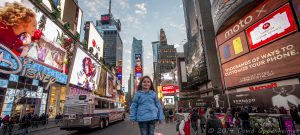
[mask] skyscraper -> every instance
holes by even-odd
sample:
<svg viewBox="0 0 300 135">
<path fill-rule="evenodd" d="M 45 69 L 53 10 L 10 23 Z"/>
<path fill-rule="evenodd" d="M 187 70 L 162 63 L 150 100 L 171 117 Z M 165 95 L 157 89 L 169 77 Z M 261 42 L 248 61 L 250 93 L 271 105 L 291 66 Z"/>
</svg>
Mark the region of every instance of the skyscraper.
<svg viewBox="0 0 300 135">
<path fill-rule="evenodd" d="M 154 53 L 153 55 L 157 63 L 155 63 L 154 72 L 155 82 L 156 86 L 161 85 L 162 81 L 163 82 L 165 81 L 162 79 L 164 74 L 166 73 L 170 73 L 175 66 L 176 60 L 176 50 L 174 47 L 174 45 L 168 45 L 166 35 L 163 29 L 161 29 L 160 32 L 160 41 L 158 42 L 152 42 L 153 52 Z"/>
<path fill-rule="evenodd" d="M 131 72 L 134 77 L 135 80 L 134 83 L 136 87 L 133 88 L 136 90 L 138 89 L 136 89 L 139 81 L 139 79 L 143 74 L 143 44 L 142 40 L 137 40 L 134 36 L 133 39 L 131 51 L 132 56 L 131 57 Z"/>
<path fill-rule="evenodd" d="M 96 21 L 96 28 L 101 35 L 102 35 L 104 42 L 104 49 L 103 58 L 106 64 L 110 64 L 109 65 L 114 67 L 122 65 L 118 65 L 119 61 L 122 61 L 123 45 L 123 43 L 119 33 L 121 30 L 121 23 L 119 19 L 116 19 L 114 18 L 112 13 L 111 12 L 111 2 L 110 0 L 109 9 L 109 13 L 107 14 L 101 15 L 101 19 Z"/>
</svg>

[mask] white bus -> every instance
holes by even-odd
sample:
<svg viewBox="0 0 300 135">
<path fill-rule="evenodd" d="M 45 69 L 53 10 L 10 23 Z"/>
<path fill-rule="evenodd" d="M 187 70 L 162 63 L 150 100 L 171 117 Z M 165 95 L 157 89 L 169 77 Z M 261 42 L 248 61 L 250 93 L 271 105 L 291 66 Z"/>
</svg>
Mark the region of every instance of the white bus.
<svg viewBox="0 0 300 135">
<path fill-rule="evenodd" d="M 66 97 L 66 101 L 65 101 L 62 124 L 60 128 L 63 130 L 74 130 L 87 129 L 98 128 L 98 127 L 102 128 L 107 127 L 110 123 L 122 120 L 126 119 L 125 118 L 124 103 L 114 100 L 106 98 L 93 95 L 73 95 L 75 96 L 70 96 Z"/>
</svg>

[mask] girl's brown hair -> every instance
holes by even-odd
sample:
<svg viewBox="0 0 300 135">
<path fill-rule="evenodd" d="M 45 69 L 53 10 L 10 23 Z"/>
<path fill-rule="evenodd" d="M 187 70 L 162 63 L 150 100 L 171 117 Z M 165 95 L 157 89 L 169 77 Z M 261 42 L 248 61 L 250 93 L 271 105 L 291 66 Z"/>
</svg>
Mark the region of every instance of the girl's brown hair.
<svg viewBox="0 0 300 135">
<path fill-rule="evenodd" d="M 150 89 L 151 90 L 155 91 L 152 80 L 151 79 L 149 76 L 143 76 L 140 81 L 138 85 L 138 90 L 142 90 L 142 83 L 145 78 L 148 78 L 149 79 L 151 84 Z"/>
<path fill-rule="evenodd" d="M 0 11 L 0 21 L 6 25 L 9 26 L 16 26 L 22 23 L 26 23 L 30 22 L 30 17 L 34 17 L 36 16 L 34 12 L 30 9 L 16 2 L 12 3 L 7 3 L 9 2 L 5 3 L 5 7 L 1 8 Z"/>
</svg>

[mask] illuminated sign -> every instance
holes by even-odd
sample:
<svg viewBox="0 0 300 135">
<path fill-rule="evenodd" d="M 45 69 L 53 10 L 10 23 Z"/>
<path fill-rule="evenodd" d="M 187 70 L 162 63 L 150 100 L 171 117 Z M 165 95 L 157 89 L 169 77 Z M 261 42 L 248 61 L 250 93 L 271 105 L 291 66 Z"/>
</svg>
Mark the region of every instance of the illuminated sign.
<svg viewBox="0 0 300 135">
<path fill-rule="evenodd" d="M 2 73 L 11 74 L 16 74 L 21 72 L 20 76 L 25 76 L 32 79 L 38 79 L 45 83 L 48 83 L 45 88 L 48 89 L 52 83 L 59 82 L 65 84 L 67 83 L 67 80 L 68 76 L 64 74 L 50 68 L 41 65 L 36 63 L 31 59 L 27 58 L 19 58 L 7 48 L 1 44 L 0 45 L 0 65 L 1 69 L 0 70 Z M 19 70 L 14 70 L 14 69 L 18 69 Z M 22 63 L 20 62 L 23 61 Z M 23 66 L 23 71 L 22 69 Z M 18 71 L 20 72 L 15 72 Z"/>
<path fill-rule="evenodd" d="M 142 66 L 135 66 L 135 72 L 138 73 L 142 73 Z"/>
<path fill-rule="evenodd" d="M 267 44 L 271 42 L 287 35 L 297 30 L 297 27 L 295 21 L 293 17 L 293 14 L 291 10 L 290 4 L 286 4 L 260 21 L 256 23 L 250 27 L 246 30 L 249 41 L 250 49 L 253 50 L 259 47 Z"/>
<path fill-rule="evenodd" d="M 170 94 L 175 93 L 175 89 L 174 85 L 165 85 L 167 86 L 162 86 L 162 93 L 165 94 Z"/>
<path fill-rule="evenodd" d="M 101 68 L 99 64 L 94 60 L 85 52 L 79 47 L 78 46 L 75 59 L 74 64 L 71 75 L 70 83 L 86 89 L 91 90 L 93 91 L 97 89 L 99 81 L 98 75 L 100 72 Z"/>
<path fill-rule="evenodd" d="M 95 55 L 97 55 L 97 58 L 103 57 L 103 44 L 104 42 L 102 38 L 96 29 L 93 23 L 91 22 L 86 22 L 86 26 L 89 26 L 87 27 L 88 31 L 88 35 L 89 36 L 85 37 L 88 42 L 88 46 L 89 50 L 92 49 L 93 51 L 92 53 Z"/>
<path fill-rule="evenodd" d="M 261 81 L 265 81 L 270 79 L 288 76 L 300 73 L 299 62 L 300 64 L 300 59 L 299 55 L 300 50 L 300 46 L 298 45 L 300 41 L 300 33 L 298 32 L 279 40 L 261 48 L 251 53 L 246 54 L 238 58 L 228 62 L 222 65 L 224 81 L 227 88 L 246 84 L 255 83 Z"/>
</svg>

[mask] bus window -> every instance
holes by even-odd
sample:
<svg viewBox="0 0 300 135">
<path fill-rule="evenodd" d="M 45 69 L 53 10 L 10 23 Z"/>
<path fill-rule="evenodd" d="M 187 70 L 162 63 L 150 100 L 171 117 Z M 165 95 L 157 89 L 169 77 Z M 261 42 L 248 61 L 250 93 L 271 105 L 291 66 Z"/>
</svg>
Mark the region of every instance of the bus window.
<svg viewBox="0 0 300 135">
<path fill-rule="evenodd" d="M 114 103 L 112 102 L 110 102 L 110 109 L 114 109 L 115 107 Z"/>
<path fill-rule="evenodd" d="M 108 109 L 109 108 L 108 103 L 109 102 L 103 101 L 102 100 L 101 106 L 102 104 L 101 108 L 104 109 Z"/>
<path fill-rule="evenodd" d="M 95 101 L 95 109 L 101 109 L 102 105 L 100 100 L 99 99 L 96 103 Z"/>
</svg>

